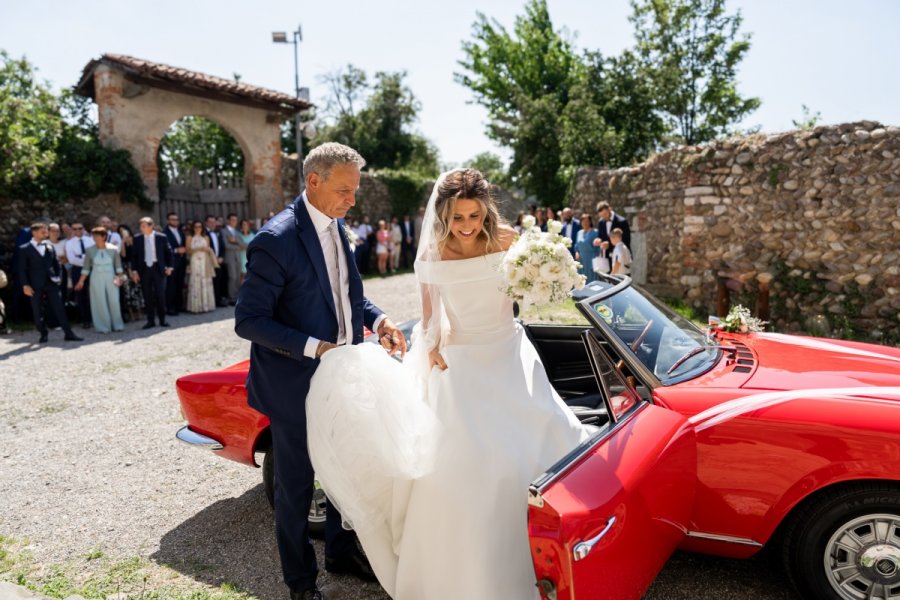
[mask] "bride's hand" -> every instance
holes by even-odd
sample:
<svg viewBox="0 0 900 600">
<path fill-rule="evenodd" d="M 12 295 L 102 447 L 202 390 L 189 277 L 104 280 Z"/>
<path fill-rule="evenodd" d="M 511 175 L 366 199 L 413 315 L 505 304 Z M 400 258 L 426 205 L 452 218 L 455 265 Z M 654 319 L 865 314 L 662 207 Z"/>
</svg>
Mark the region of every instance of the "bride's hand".
<svg viewBox="0 0 900 600">
<path fill-rule="evenodd" d="M 429 353 L 429 357 L 430 367 L 438 366 L 442 370 L 447 370 L 447 365 L 439 351 L 436 348 Z"/>
</svg>

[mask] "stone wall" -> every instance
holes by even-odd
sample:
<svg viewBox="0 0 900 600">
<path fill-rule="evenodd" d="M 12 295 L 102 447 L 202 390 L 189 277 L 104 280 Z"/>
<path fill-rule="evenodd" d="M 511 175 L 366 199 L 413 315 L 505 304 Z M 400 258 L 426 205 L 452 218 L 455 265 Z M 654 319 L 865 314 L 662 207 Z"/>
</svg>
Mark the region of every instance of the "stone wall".
<svg viewBox="0 0 900 600">
<path fill-rule="evenodd" d="M 684 299 L 694 307 L 715 313 L 718 283 L 723 282 L 731 292 L 731 301 L 754 307 L 761 287 L 770 287 L 770 318 L 776 330 L 834 334 L 897 343 L 900 337 L 900 128 L 860 122 L 766 136 L 760 135 L 714 142 L 703 146 L 677 148 L 655 156 L 640 166 L 612 170 L 585 168 L 577 172 L 572 207 L 591 211 L 603 199 L 629 218 L 634 234 L 635 278 L 659 295 Z"/>
<path fill-rule="evenodd" d="M 12 245 L 19 230 L 37 220 L 52 222 L 66 222 L 81 221 L 89 228 L 94 225 L 98 217 L 106 215 L 135 229 L 140 218 L 144 216 L 154 216 L 154 211 L 141 209 L 136 203 L 122 202 L 118 194 L 104 194 L 88 200 L 50 201 L 32 200 L 26 201 L 0 198 L 0 242 L 6 247 L 8 259 L 12 251 Z"/>
</svg>

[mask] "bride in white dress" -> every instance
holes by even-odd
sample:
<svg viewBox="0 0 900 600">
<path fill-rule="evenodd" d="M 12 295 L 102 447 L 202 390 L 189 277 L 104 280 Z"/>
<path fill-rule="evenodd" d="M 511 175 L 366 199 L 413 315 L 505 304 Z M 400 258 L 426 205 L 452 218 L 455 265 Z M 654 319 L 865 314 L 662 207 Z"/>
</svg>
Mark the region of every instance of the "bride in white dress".
<svg viewBox="0 0 900 600">
<path fill-rule="evenodd" d="M 501 223 L 488 183 L 477 170 L 463 169 L 446 173 L 436 185 L 425 214 L 415 268 L 422 291 L 423 318 L 413 335 L 411 352 L 401 366 L 374 346 L 343 347 L 327 352 L 316 373 L 307 400 L 310 455 L 320 482 L 346 519 L 351 522 L 382 586 L 395 600 L 514 600 L 538 598 L 527 533 L 527 488 L 530 482 L 587 437 L 586 431 L 552 388 L 536 351 L 513 316 L 512 301 L 503 294 L 500 263 L 516 232 Z"/>
</svg>

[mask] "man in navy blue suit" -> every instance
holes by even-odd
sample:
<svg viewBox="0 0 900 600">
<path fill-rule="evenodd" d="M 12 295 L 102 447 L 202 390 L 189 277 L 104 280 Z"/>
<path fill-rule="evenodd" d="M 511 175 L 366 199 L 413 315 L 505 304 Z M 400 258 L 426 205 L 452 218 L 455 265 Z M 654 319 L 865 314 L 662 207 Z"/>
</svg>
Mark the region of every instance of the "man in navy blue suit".
<svg viewBox="0 0 900 600">
<path fill-rule="evenodd" d="M 18 271 L 23 294 L 30 298 L 34 322 L 40 334 L 39 343 L 46 343 L 48 339 L 48 330 L 44 313 L 43 295 L 46 294 L 46 305 L 55 317 L 57 323 L 65 330 L 65 341 L 83 341 L 72 330 L 65 315 L 60 288 L 61 270 L 53 245 L 47 241 L 49 230 L 47 223 L 37 222 L 31 225 L 32 240 L 19 247 L 18 262 Z"/>
<path fill-rule="evenodd" d="M 156 326 L 154 313 L 158 315 L 160 327 L 169 327 L 166 318 L 166 279 L 173 271 L 173 254 L 166 236 L 154 230 L 154 221 L 149 217 L 144 217 L 139 220 L 141 233 L 135 236 L 133 245 L 132 266 L 132 280 L 141 284 L 146 306 L 147 322 L 142 329 L 149 329 Z"/>
<path fill-rule="evenodd" d="M 622 240 L 627 247 L 631 249 L 630 245 L 631 239 L 629 221 L 624 217 L 619 215 L 613 211 L 609 203 L 605 201 L 601 201 L 597 206 L 597 210 L 599 218 L 597 226 L 598 236 L 592 244 L 606 251 L 607 256 L 611 256 L 612 250 L 609 239 L 611 230 L 618 228 L 622 230 Z"/>
<path fill-rule="evenodd" d="M 248 404 L 269 417 L 275 464 L 275 523 L 284 579 L 291 591 L 292 600 L 318 600 L 326 597 L 316 585 L 317 565 L 314 550 L 308 536 L 307 518 L 314 491 L 314 475 L 307 448 L 305 398 L 321 355 L 338 345 L 362 343 L 364 325 L 378 334 L 383 346 L 390 352 L 407 350 L 403 333 L 375 306 L 364 297 L 362 283 L 343 229 L 343 218 L 354 204 L 364 160 L 354 149 L 335 143 L 326 143 L 314 149 L 303 163 L 307 191 L 262 227 L 247 249 L 247 275 L 238 293 L 235 311 L 235 332 L 251 342 L 251 360 L 247 382 Z M 343 529 L 339 513 L 329 504 L 327 508 L 325 566 L 329 572 L 351 574 L 374 581 L 374 574 L 358 548 L 354 534 Z"/>
</svg>

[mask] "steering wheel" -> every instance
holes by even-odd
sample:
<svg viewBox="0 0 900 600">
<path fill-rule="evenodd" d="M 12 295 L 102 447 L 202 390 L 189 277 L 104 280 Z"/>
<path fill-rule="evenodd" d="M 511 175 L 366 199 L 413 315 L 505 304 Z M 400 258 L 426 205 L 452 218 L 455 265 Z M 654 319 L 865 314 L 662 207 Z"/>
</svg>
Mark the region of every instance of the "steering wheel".
<svg viewBox="0 0 900 600">
<path fill-rule="evenodd" d="M 638 349 L 648 333 L 652 326 L 654 322 L 651 318 L 647 323 L 644 328 L 638 336 L 633 342 L 630 347 L 633 352 L 637 352 Z"/>
</svg>

